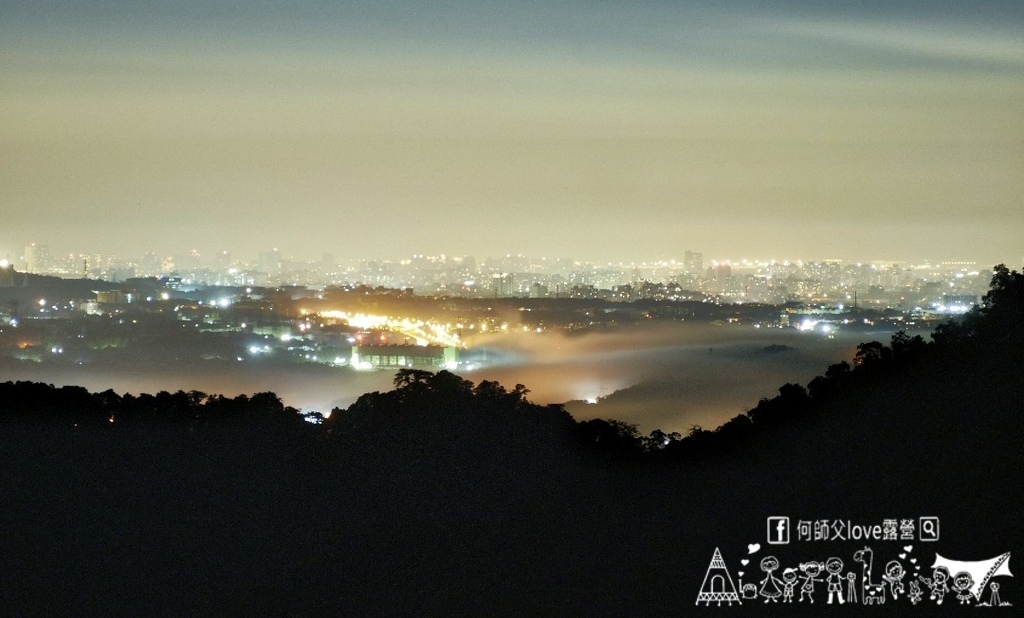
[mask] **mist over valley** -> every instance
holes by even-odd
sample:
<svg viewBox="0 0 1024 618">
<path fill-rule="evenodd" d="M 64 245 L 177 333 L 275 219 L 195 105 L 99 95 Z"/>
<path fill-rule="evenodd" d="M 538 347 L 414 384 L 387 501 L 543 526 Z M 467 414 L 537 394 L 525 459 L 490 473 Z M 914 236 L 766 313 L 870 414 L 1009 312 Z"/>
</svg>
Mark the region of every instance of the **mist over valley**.
<svg viewBox="0 0 1024 618">
<path fill-rule="evenodd" d="M 873 339 L 887 341 L 894 328 L 840 330 L 827 337 L 790 328 L 758 328 L 744 324 L 669 323 L 655 322 L 576 334 L 555 331 L 476 334 L 466 340 L 465 356 L 481 366 L 468 371 L 459 370 L 460 375 L 475 382 L 491 379 L 509 387 L 521 383 L 530 390 L 529 399 L 539 404 L 562 403 L 576 419 L 613 418 L 639 425 L 642 430 L 686 431 L 695 424 L 710 429 L 757 403 L 760 398 L 773 396 L 781 383 L 804 383 L 833 363 L 852 359 L 857 343 Z M 4 379 L 41 381 L 61 385 L 80 385 L 96 392 L 111 389 L 118 393 L 193 390 L 228 396 L 273 391 L 287 404 L 308 411 L 327 411 L 348 406 L 364 393 L 391 389 L 394 370 L 359 371 L 317 363 L 286 362 L 272 358 L 255 359 L 173 360 L 154 353 L 147 362 L 108 359 L 83 364 L 34 362 L 0 359 Z"/>
</svg>

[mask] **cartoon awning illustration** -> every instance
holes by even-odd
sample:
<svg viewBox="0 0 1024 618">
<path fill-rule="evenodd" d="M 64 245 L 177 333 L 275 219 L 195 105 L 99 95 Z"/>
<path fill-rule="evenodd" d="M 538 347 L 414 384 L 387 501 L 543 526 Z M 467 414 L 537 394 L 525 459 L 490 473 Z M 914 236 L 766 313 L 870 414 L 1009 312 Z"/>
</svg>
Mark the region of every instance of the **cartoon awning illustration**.
<svg viewBox="0 0 1024 618">
<path fill-rule="evenodd" d="M 976 600 L 980 601 L 981 596 L 992 577 L 999 576 L 1012 576 L 1009 570 L 1009 563 L 1010 553 L 1008 552 L 994 558 L 977 561 L 961 561 L 951 560 L 937 554 L 932 568 L 943 566 L 947 568 L 951 577 L 961 572 L 966 572 L 971 575 L 974 583 L 970 590 Z"/>
</svg>

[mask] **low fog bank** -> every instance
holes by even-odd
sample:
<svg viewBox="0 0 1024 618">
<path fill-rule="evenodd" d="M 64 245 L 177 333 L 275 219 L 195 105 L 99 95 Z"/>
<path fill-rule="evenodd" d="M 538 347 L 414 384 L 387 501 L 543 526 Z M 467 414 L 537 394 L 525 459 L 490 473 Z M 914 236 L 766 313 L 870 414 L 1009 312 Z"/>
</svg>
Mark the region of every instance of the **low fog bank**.
<svg viewBox="0 0 1024 618">
<path fill-rule="evenodd" d="M 521 382 L 530 390 L 529 399 L 539 404 L 568 402 L 567 408 L 576 419 L 613 418 L 638 424 L 645 433 L 656 428 L 684 433 L 694 425 L 712 428 L 756 404 L 761 397 L 772 396 L 784 382 L 806 383 L 833 363 L 852 359 L 857 343 L 874 339 L 887 342 L 892 331 L 846 331 L 829 338 L 788 329 L 758 329 L 745 325 L 675 324 L 646 325 L 593 333 L 568 335 L 557 332 L 497 334 L 477 337 L 469 341 L 473 356 L 486 358 L 489 366 L 459 373 L 471 381 L 496 380 L 509 387 Z M 335 407 L 346 407 L 365 392 L 391 389 L 393 371 L 362 372 L 316 364 L 212 361 L 114 366 L 97 364 L 75 365 L 49 365 L 1 359 L 0 381 L 32 380 L 62 385 L 81 385 L 95 392 L 110 389 L 120 393 L 196 390 L 230 396 L 266 391 L 276 392 L 286 404 L 305 410 L 327 411 Z"/>
<path fill-rule="evenodd" d="M 696 424 L 710 429 L 755 405 L 760 398 L 774 396 L 779 386 L 791 381 L 805 384 L 833 363 L 852 360 L 857 344 L 874 339 L 887 342 L 894 330 L 862 329 L 836 333 L 833 338 L 787 329 L 754 328 L 748 325 L 658 324 L 636 328 L 569 336 L 556 333 L 499 335 L 479 338 L 473 343 L 496 350 L 499 358 L 518 359 L 514 362 L 479 370 L 470 374 L 472 380 L 489 379 L 509 384 L 522 383 L 531 390 L 530 398 L 540 403 L 567 403 L 567 408 L 577 420 L 599 417 L 617 419 L 638 424 L 645 433 L 656 428 L 684 433 Z"/>
<path fill-rule="evenodd" d="M 363 393 L 392 388 L 392 372 L 354 372 L 350 370 L 311 363 L 304 364 L 284 363 L 237 363 L 229 361 L 202 361 L 155 365 L 113 366 L 96 363 L 81 365 L 49 365 L 3 359 L 0 363 L 0 381 L 32 380 L 60 385 L 81 385 L 92 391 L 114 390 L 119 393 L 155 393 L 159 391 L 196 390 L 211 394 L 235 395 L 271 391 L 281 397 L 285 404 L 308 411 L 328 411 L 335 407 L 347 407 Z"/>
</svg>

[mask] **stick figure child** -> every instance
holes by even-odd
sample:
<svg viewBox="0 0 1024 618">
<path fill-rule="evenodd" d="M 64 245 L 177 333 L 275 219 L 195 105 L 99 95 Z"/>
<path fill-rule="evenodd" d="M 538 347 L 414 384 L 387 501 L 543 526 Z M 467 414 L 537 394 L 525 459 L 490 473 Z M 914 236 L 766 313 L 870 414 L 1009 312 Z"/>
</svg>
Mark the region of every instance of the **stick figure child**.
<svg viewBox="0 0 1024 618">
<path fill-rule="evenodd" d="M 953 584 L 952 589 L 957 592 L 957 598 L 961 604 L 969 604 L 971 596 L 970 589 L 974 584 L 972 576 L 966 572 L 959 572 L 953 578 Z"/>
<path fill-rule="evenodd" d="M 782 593 L 779 588 L 779 580 L 771 574 L 780 567 L 778 561 L 774 556 L 767 556 L 760 563 L 761 568 L 766 574 L 766 578 L 761 581 L 760 595 L 765 597 L 765 603 L 772 602 L 777 602 L 778 598 Z"/>
<path fill-rule="evenodd" d="M 787 603 L 791 603 L 793 599 L 794 590 L 797 580 L 797 573 L 796 569 L 790 568 L 784 570 L 782 577 L 784 587 L 783 596 L 783 602 Z"/>
<path fill-rule="evenodd" d="M 814 583 L 822 581 L 816 577 L 822 572 L 822 564 L 814 561 L 806 563 L 802 563 L 798 566 L 804 574 L 804 582 L 801 587 L 801 591 L 800 602 L 803 602 L 805 595 L 812 604 L 813 602 Z"/>
<path fill-rule="evenodd" d="M 882 579 L 889 582 L 891 595 L 894 600 L 898 598 L 898 593 L 904 592 L 904 587 L 902 581 L 905 574 L 902 564 L 894 559 L 887 564 Z"/>
<path fill-rule="evenodd" d="M 828 590 L 828 597 L 827 604 L 833 604 L 833 594 L 841 605 L 845 600 L 842 595 L 842 582 L 843 578 L 841 574 L 843 567 L 843 561 L 839 558 L 833 557 L 826 560 L 825 568 L 829 575 L 827 576 Z"/>
<path fill-rule="evenodd" d="M 943 600 L 944 595 L 949 589 L 947 582 L 949 575 L 948 569 L 944 566 L 939 566 L 934 569 L 932 578 L 927 578 L 920 576 L 918 578 L 931 588 L 930 600 L 936 600 L 936 604 L 941 605 Z"/>
</svg>

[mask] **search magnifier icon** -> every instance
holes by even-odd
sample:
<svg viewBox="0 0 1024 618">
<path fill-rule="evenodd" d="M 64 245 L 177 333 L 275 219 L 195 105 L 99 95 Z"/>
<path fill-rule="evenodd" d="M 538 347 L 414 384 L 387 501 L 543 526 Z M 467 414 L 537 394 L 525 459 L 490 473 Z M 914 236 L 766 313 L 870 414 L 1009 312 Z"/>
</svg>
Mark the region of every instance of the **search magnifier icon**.
<svg viewBox="0 0 1024 618">
<path fill-rule="evenodd" d="M 939 522 L 939 518 L 935 517 L 921 517 L 919 520 L 920 541 L 938 541 L 940 531 Z"/>
</svg>

